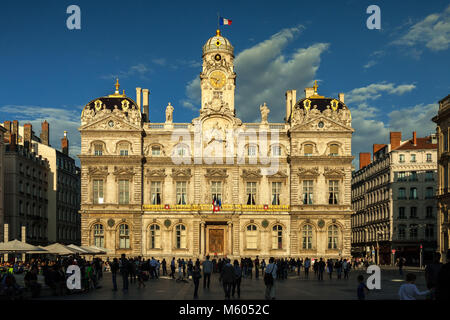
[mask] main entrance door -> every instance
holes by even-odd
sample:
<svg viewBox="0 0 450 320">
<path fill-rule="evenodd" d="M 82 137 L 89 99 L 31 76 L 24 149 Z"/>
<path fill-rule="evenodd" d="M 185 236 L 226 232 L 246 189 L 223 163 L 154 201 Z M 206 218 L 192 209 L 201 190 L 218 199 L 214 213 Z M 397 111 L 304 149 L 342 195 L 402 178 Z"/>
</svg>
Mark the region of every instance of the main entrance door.
<svg viewBox="0 0 450 320">
<path fill-rule="evenodd" d="M 209 232 L 209 252 L 213 254 L 215 253 L 219 254 L 223 254 L 224 252 L 224 230 L 222 229 L 210 229 Z"/>
</svg>

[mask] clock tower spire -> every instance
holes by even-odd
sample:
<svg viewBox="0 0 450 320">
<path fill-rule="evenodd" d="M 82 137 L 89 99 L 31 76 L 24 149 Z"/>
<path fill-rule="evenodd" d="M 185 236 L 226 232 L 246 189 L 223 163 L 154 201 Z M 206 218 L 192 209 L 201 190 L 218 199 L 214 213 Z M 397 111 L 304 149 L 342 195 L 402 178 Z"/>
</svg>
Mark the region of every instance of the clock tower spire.
<svg viewBox="0 0 450 320">
<path fill-rule="evenodd" d="M 203 48 L 203 62 L 202 71 L 200 75 L 201 87 L 201 113 L 220 113 L 227 112 L 235 114 L 234 103 L 235 83 L 236 75 L 234 71 L 234 49 L 229 40 L 221 35 L 220 29 L 216 29 L 216 35 L 207 40 Z"/>
</svg>

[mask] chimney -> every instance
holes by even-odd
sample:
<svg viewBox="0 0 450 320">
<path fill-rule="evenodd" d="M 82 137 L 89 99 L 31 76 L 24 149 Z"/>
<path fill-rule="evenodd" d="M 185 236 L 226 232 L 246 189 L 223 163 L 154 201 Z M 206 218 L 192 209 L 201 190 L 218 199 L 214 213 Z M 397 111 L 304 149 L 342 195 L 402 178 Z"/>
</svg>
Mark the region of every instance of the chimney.
<svg viewBox="0 0 450 320">
<path fill-rule="evenodd" d="M 149 120 L 149 90 L 147 89 L 142 89 L 143 99 L 143 113 L 145 114 L 144 121 L 144 122 L 148 122 Z"/>
<path fill-rule="evenodd" d="M 14 120 L 12 126 L 11 134 L 12 132 L 15 136 L 15 143 L 17 146 L 19 135 L 19 122 L 16 120 Z"/>
<path fill-rule="evenodd" d="M 305 93 L 305 98 L 309 98 L 310 96 L 314 95 L 314 88 L 306 88 L 304 89 Z"/>
<path fill-rule="evenodd" d="M 49 141 L 49 124 L 45 119 L 44 122 L 41 123 L 41 131 L 40 135 L 41 143 L 46 145 L 49 146 L 50 146 Z"/>
<path fill-rule="evenodd" d="M 4 125 L 3 125 L 6 130 L 7 130 L 4 134 L 5 141 L 10 141 L 11 127 L 11 121 L 4 121 Z"/>
<path fill-rule="evenodd" d="M 370 152 L 366 152 L 368 153 L 360 153 L 359 156 L 359 169 L 361 169 L 370 164 L 371 162 L 371 156 Z"/>
<path fill-rule="evenodd" d="M 67 138 L 67 131 L 64 131 L 64 138 L 61 139 L 61 148 L 63 153 L 68 156 L 69 154 L 69 142 Z"/>
<path fill-rule="evenodd" d="M 393 150 L 400 146 L 401 142 L 401 138 L 402 134 L 401 132 L 390 132 L 390 138 L 391 150 Z"/>
<path fill-rule="evenodd" d="M 375 160 L 375 156 L 376 152 L 377 152 L 381 149 L 387 145 L 384 144 L 373 144 L 373 160 Z"/>
<path fill-rule="evenodd" d="M 417 138 L 415 130 L 413 133 L 413 145 L 416 146 L 417 144 Z"/>
<path fill-rule="evenodd" d="M 344 102 L 344 93 L 339 93 L 338 96 L 339 102 L 340 100 L 343 104 Z"/>
<path fill-rule="evenodd" d="M 142 111 L 141 108 L 141 88 L 138 88 L 137 86 L 136 91 L 136 102 L 139 110 Z"/>
<path fill-rule="evenodd" d="M 17 139 L 15 134 L 13 133 L 10 134 L 9 145 L 9 150 L 11 151 L 15 151 L 16 149 L 16 143 Z"/>
<path fill-rule="evenodd" d="M 31 150 L 32 132 L 32 124 L 28 123 L 26 123 L 25 125 L 24 123 L 23 134 L 23 144 L 26 149 Z"/>
</svg>

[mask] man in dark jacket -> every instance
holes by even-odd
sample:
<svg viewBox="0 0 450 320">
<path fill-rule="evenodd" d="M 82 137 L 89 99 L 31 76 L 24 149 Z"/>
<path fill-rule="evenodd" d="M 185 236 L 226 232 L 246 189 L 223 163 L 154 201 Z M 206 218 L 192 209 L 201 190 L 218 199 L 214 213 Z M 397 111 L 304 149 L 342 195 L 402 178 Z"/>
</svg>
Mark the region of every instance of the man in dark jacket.
<svg viewBox="0 0 450 320">
<path fill-rule="evenodd" d="M 119 267 L 120 271 L 123 281 L 123 291 L 126 292 L 128 291 L 128 279 L 130 267 L 130 263 L 126 257 L 125 254 L 122 254 L 119 263 Z"/>
<path fill-rule="evenodd" d="M 116 279 L 117 275 L 117 271 L 119 271 L 119 263 L 117 258 L 114 258 L 113 261 L 110 266 L 111 271 L 112 275 L 113 289 L 113 291 L 117 291 L 117 284 Z"/>
<path fill-rule="evenodd" d="M 230 299 L 231 289 L 235 280 L 235 272 L 234 268 L 231 264 L 229 259 L 226 259 L 222 268 L 221 275 L 219 280 L 222 281 L 223 286 L 225 295 L 225 299 L 229 300 Z"/>
<path fill-rule="evenodd" d="M 446 264 L 442 265 L 439 272 L 437 285 L 436 290 L 436 299 L 439 301 L 449 301 L 450 299 L 450 249 L 448 249 L 446 255 Z"/>
<path fill-rule="evenodd" d="M 321 257 L 318 263 L 318 280 L 323 280 L 323 275 L 325 267 L 325 263 Z"/>
</svg>

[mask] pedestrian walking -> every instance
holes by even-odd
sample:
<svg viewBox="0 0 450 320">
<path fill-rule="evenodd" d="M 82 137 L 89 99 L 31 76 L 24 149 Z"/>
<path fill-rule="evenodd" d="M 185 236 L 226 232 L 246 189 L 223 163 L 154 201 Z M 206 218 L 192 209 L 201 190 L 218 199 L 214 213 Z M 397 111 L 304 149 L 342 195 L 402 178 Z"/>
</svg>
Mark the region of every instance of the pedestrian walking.
<svg viewBox="0 0 450 320">
<path fill-rule="evenodd" d="M 435 255 L 433 263 L 430 264 L 426 266 L 425 271 L 425 276 L 427 287 L 430 290 L 431 294 L 431 299 L 434 300 L 436 299 L 436 290 L 438 283 L 438 281 L 439 273 L 442 267 L 442 263 L 440 261 L 441 256 L 439 252 L 438 251 Z"/>
<path fill-rule="evenodd" d="M 172 279 L 175 279 L 175 275 L 176 267 L 175 257 L 174 256 L 171 262 L 171 272 L 170 277 L 172 277 Z"/>
<path fill-rule="evenodd" d="M 258 279 L 259 279 L 259 272 L 260 264 L 258 256 L 256 256 L 256 258 L 254 262 L 255 270 L 255 278 Z"/>
<path fill-rule="evenodd" d="M 237 294 L 238 298 L 240 298 L 240 288 L 242 276 L 242 269 L 240 268 L 238 260 L 234 260 L 234 262 L 235 280 L 233 283 L 232 289 L 232 293 L 233 299 L 235 296 L 235 291 Z"/>
<path fill-rule="evenodd" d="M 231 290 L 235 279 L 235 272 L 234 268 L 231 264 L 229 259 L 225 259 L 224 262 L 221 273 L 219 281 L 223 282 L 222 283 L 225 295 L 225 299 L 228 300 L 230 299 Z"/>
<path fill-rule="evenodd" d="M 209 254 L 208 256 L 207 254 L 206 259 L 202 264 L 203 270 L 203 278 L 204 276 L 203 284 L 203 288 L 210 288 L 210 279 L 213 268 L 213 264 L 212 261 L 209 260 L 210 258 Z"/>
<path fill-rule="evenodd" d="M 128 291 L 128 287 L 129 265 L 130 264 L 125 254 L 122 254 L 119 263 L 119 267 L 123 282 L 123 291 L 126 292 Z"/>
<path fill-rule="evenodd" d="M 167 276 L 167 268 L 166 263 L 167 265 L 165 258 L 164 258 L 161 264 L 162 266 L 163 272 L 163 276 Z"/>
<path fill-rule="evenodd" d="M 416 296 L 429 294 L 430 292 L 429 290 L 423 291 L 419 291 L 416 286 L 415 283 L 416 277 L 413 273 L 409 273 L 406 275 L 406 279 L 407 283 L 400 286 L 399 293 L 400 300 L 416 300 Z"/>
<path fill-rule="evenodd" d="M 198 290 L 200 278 L 202 277 L 200 271 L 199 267 L 196 264 L 193 268 L 192 275 L 192 277 L 194 285 L 194 299 L 198 299 Z"/>
<path fill-rule="evenodd" d="M 273 301 L 275 298 L 275 281 L 277 277 L 277 265 L 273 262 L 276 262 L 272 256 L 269 260 L 269 264 L 268 264 L 264 274 L 264 282 L 266 287 L 265 292 L 265 298 L 268 300 L 272 299 Z"/>
<path fill-rule="evenodd" d="M 329 276 L 330 281 L 332 279 L 333 267 L 333 263 L 331 259 L 330 258 L 327 262 L 327 272 Z"/>
<path fill-rule="evenodd" d="M 403 257 L 400 257 L 398 261 L 399 274 L 402 275 L 403 275 L 403 270 L 404 262 L 405 262 Z"/>
<path fill-rule="evenodd" d="M 346 259 L 344 259 L 342 266 L 344 273 L 344 279 L 348 279 L 350 267 L 350 263 L 346 261 L 348 260 Z"/>
<path fill-rule="evenodd" d="M 119 263 L 117 258 L 114 258 L 112 263 L 110 264 L 110 268 L 112 276 L 113 287 L 113 291 L 117 291 L 117 280 L 116 282 L 117 276 L 117 271 L 119 271 Z"/>
<path fill-rule="evenodd" d="M 323 273 L 325 269 L 325 263 L 321 257 L 319 261 L 317 264 L 318 264 L 317 268 L 318 276 L 318 280 L 323 280 Z"/>
<path fill-rule="evenodd" d="M 261 263 L 261 274 L 264 276 L 266 265 L 265 259 L 263 259 Z"/>
<path fill-rule="evenodd" d="M 309 258 L 307 257 L 306 257 L 304 265 L 305 273 L 305 278 L 308 279 L 309 277 L 309 271 L 310 265 L 311 263 Z"/>
<path fill-rule="evenodd" d="M 359 275 L 357 278 L 358 282 L 357 292 L 357 296 L 358 300 L 365 300 L 366 295 L 369 291 L 369 289 L 368 288 L 364 282 L 364 277 L 363 275 Z"/>
<path fill-rule="evenodd" d="M 336 262 L 334 266 L 335 270 L 336 268 L 337 275 L 337 279 L 341 279 L 342 267 L 342 257 L 340 260 L 336 260 Z"/>
</svg>

